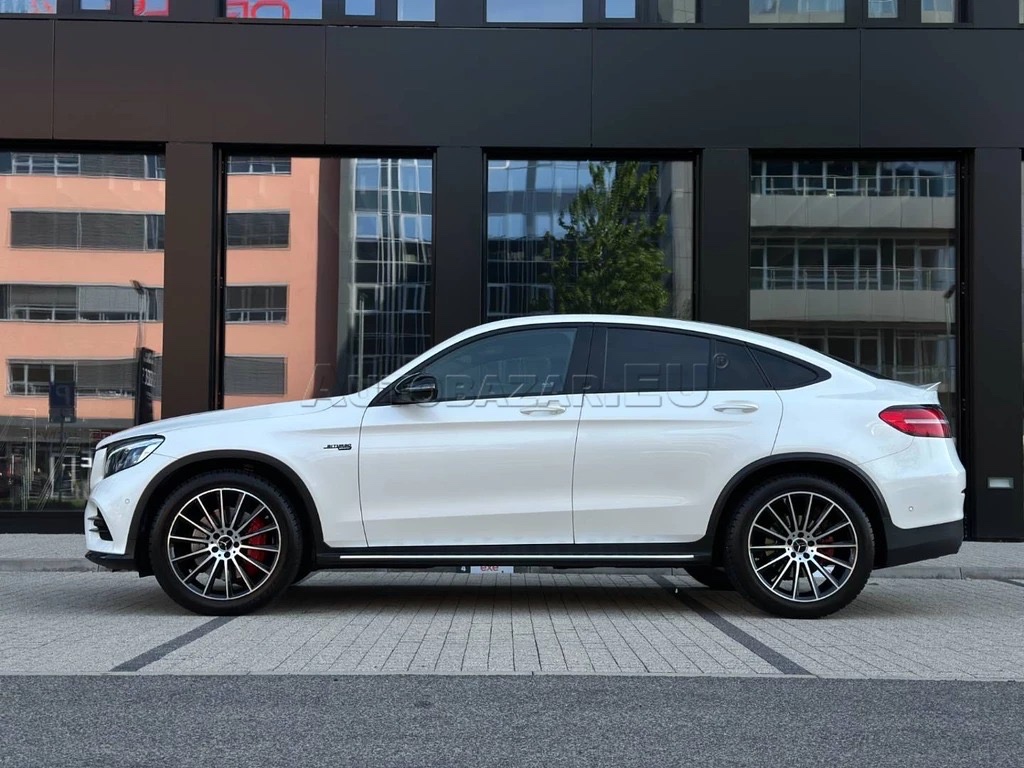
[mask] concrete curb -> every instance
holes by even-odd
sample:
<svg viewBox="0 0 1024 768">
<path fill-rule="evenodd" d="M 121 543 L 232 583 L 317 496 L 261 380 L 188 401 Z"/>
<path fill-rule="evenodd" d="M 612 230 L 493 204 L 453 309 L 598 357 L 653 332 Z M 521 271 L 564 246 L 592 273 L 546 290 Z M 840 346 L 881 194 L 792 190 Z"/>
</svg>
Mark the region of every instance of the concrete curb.
<svg viewBox="0 0 1024 768">
<path fill-rule="evenodd" d="M 1024 566 L 969 566 L 906 565 L 887 569 L 876 570 L 872 574 L 872 579 L 884 579 L 991 580 L 1001 579 L 1024 580 Z M 0 558 L 0 572 L 108 572 L 104 568 L 83 558 Z M 646 575 L 685 575 L 684 569 L 642 569 L 632 568 L 556 569 L 545 567 L 531 567 L 520 572 L 525 573 L 589 574 Z"/>
</svg>

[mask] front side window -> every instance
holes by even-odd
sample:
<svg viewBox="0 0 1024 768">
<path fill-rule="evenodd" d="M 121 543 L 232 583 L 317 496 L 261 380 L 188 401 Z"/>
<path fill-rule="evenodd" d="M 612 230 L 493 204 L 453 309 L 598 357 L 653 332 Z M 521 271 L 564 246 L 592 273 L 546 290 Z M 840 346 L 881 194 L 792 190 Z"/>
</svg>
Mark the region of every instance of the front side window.
<svg viewBox="0 0 1024 768">
<path fill-rule="evenodd" d="M 464 344 L 428 364 L 421 372 L 437 379 L 439 400 L 466 400 L 549 395 L 557 395 L 566 391 L 566 381 L 576 333 L 576 328 L 537 328 L 498 334 Z"/>
<path fill-rule="evenodd" d="M 707 338 L 669 331 L 658 331 L 639 328 L 610 328 L 607 333 L 603 382 L 603 391 L 617 393 L 652 392 L 681 392 L 704 391 L 708 389 L 708 367 L 711 343 Z"/>
</svg>

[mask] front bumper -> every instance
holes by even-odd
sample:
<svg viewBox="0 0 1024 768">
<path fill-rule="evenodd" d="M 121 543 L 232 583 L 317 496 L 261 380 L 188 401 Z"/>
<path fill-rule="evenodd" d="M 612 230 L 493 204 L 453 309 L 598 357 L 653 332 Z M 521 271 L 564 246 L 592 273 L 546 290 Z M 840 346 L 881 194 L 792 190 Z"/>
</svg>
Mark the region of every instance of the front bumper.
<svg viewBox="0 0 1024 768">
<path fill-rule="evenodd" d="M 909 529 L 899 528 L 887 521 L 885 526 L 887 547 L 885 563 L 880 567 L 891 567 L 958 553 L 964 539 L 964 525 L 962 520 L 955 520 L 950 522 Z"/>
<path fill-rule="evenodd" d="M 136 570 L 135 558 L 131 555 L 124 555 L 105 553 L 101 552 L 87 551 L 85 557 L 90 561 L 100 566 L 112 571 L 132 571 Z"/>
</svg>

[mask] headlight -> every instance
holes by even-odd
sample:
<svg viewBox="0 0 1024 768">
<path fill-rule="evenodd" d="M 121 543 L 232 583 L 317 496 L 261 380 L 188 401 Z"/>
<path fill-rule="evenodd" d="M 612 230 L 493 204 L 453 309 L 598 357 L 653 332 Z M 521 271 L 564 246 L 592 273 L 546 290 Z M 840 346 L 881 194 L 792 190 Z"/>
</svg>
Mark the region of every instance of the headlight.
<svg viewBox="0 0 1024 768">
<path fill-rule="evenodd" d="M 122 470 L 136 465 L 153 453 L 165 439 L 161 437 L 145 437 L 113 445 L 107 448 L 104 469 L 104 476 L 109 476 Z"/>
</svg>

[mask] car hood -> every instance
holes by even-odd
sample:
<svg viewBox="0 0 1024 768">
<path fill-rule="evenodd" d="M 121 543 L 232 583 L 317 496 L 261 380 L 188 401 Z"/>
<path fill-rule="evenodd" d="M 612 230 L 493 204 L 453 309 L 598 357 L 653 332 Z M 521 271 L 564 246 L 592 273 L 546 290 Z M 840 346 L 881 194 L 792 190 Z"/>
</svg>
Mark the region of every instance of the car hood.
<svg viewBox="0 0 1024 768">
<path fill-rule="evenodd" d="M 224 426 L 257 420 L 307 415 L 345 404 L 345 397 L 297 401 L 206 412 L 164 419 L 132 427 L 115 433 L 105 438 L 96 445 L 97 449 L 103 448 L 112 443 L 136 437 L 152 435 L 164 435 L 171 432 L 188 429 Z"/>
</svg>

